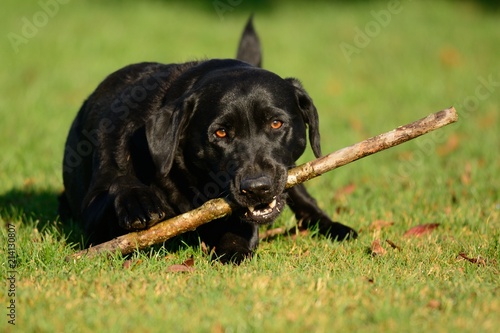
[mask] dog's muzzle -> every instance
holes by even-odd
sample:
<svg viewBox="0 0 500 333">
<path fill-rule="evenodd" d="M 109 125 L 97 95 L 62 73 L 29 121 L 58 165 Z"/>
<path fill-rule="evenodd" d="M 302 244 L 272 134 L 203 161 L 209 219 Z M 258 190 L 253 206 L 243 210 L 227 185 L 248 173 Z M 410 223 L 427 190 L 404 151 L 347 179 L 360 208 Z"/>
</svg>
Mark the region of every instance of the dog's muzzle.
<svg viewBox="0 0 500 333">
<path fill-rule="evenodd" d="M 265 224 L 273 222 L 280 214 L 285 205 L 285 199 L 283 194 L 272 195 L 273 191 L 277 190 L 273 186 L 273 181 L 270 177 L 264 176 L 260 176 L 258 177 L 246 177 L 241 180 L 240 185 L 240 197 L 244 207 L 246 207 L 243 218 L 247 221 L 259 224 Z"/>
</svg>

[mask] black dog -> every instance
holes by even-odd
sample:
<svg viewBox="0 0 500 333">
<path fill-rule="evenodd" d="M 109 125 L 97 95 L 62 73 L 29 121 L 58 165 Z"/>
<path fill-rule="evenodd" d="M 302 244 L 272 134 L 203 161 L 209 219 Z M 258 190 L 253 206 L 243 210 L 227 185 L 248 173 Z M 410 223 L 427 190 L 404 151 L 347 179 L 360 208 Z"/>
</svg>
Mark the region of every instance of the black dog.
<svg viewBox="0 0 500 333">
<path fill-rule="evenodd" d="M 222 261 L 239 261 L 251 255 L 258 244 L 258 225 L 274 222 L 287 202 L 303 225 L 317 227 L 320 233 L 339 240 L 356 237 L 356 232 L 347 226 L 331 221 L 301 184 L 285 191 L 287 173 L 306 148 L 306 125 L 309 129 L 309 140 L 316 157 L 321 155 L 317 111 L 311 99 L 297 79 L 284 79 L 259 67 L 261 61 L 260 44 L 250 19 L 241 38 L 237 59 L 196 61 L 179 64 L 140 63 L 128 66 L 108 76 L 85 102 L 72 125 L 66 143 L 63 165 L 64 192 L 61 198 L 60 213 L 69 212 L 70 217 L 81 222 L 91 244 L 96 244 L 128 232 L 147 228 L 160 221 L 195 208 L 211 198 L 225 197 L 235 206 L 230 217 L 214 221 L 197 229 L 200 237 Z"/>
</svg>

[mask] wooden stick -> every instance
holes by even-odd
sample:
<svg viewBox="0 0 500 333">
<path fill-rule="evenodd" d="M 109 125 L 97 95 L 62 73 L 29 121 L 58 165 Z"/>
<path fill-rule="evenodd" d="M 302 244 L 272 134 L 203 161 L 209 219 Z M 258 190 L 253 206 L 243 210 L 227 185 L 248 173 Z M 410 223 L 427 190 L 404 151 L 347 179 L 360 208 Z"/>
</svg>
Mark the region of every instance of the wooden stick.
<svg viewBox="0 0 500 333">
<path fill-rule="evenodd" d="M 367 156 L 400 144 L 442 127 L 458 120 L 458 115 L 454 107 L 450 107 L 409 124 L 397 128 L 389 132 L 381 134 L 314 160 L 289 170 L 287 184 L 287 188 L 297 185 L 327 172 Z"/>
<path fill-rule="evenodd" d="M 289 188 L 337 168 L 367 156 L 400 144 L 457 121 L 458 117 L 456 110 L 450 107 L 409 124 L 371 138 L 329 154 L 289 170 L 286 188 Z M 83 256 L 93 256 L 103 253 L 114 253 L 118 252 L 124 255 L 139 249 L 143 249 L 155 244 L 161 243 L 171 238 L 196 228 L 211 221 L 231 214 L 232 210 L 231 205 L 222 198 L 210 200 L 196 209 L 159 223 L 148 229 L 136 232 L 132 232 L 73 254 L 67 260 L 77 259 Z"/>
</svg>

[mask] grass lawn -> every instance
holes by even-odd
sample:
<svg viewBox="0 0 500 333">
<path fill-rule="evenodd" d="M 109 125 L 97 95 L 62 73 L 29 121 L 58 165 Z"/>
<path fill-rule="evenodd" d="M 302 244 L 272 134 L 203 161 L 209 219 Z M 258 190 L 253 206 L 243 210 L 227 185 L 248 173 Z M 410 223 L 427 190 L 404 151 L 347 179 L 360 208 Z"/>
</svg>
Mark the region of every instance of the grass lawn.
<svg viewBox="0 0 500 333">
<path fill-rule="evenodd" d="M 98 258 L 67 262 L 63 258 L 77 250 L 82 236 L 76 228 L 62 226 L 57 215 L 57 195 L 62 190 L 61 163 L 65 136 L 81 103 L 107 74 L 129 63 L 144 61 L 179 62 L 205 57 L 234 57 L 239 36 L 252 7 L 251 2 L 218 1 L 227 7 L 214 7 L 216 2 L 189 5 L 167 1 L 34 1 L 4 0 L 0 14 L 1 48 L 0 105 L 0 273 L 1 332 L 448 332 L 497 332 L 500 325 L 500 42 L 500 12 L 497 8 L 471 1 L 375 1 L 295 2 L 275 1 L 274 6 L 261 5 L 253 9 L 264 52 L 264 67 L 281 75 L 300 78 L 320 111 L 323 152 L 327 153 L 454 105 L 460 114 L 460 122 L 413 141 L 349 165 L 314 180 L 306 185 L 331 217 L 360 230 L 359 240 L 338 244 L 310 233 L 285 236 L 262 242 L 254 258 L 238 266 L 212 263 L 200 247 L 187 247 L 180 243 L 143 251 L 128 257 Z M 413 227 L 436 222 L 438 227 L 420 236 L 404 236 Z M 171 267 L 193 257 L 194 264 L 189 272 L 171 272 Z M 293 214 L 287 209 L 274 226 L 293 227 Z M 378 239 L 385 252 L 375 256 L 370 253 L 371 244 Z M 9 244 L 15 247 L 16 262 L 9 261 Z M 313 159 L 308 150 L 301 162 Z"/>
</svg>

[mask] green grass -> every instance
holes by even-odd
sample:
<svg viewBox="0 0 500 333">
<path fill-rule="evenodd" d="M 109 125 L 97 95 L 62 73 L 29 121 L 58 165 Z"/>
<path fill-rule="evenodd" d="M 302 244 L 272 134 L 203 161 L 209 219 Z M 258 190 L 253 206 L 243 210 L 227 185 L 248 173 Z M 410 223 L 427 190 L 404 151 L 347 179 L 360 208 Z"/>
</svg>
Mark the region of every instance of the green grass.
<svg viewBox="0 0 500 333">
<path fill-rule="evenodd" d="M 57 194 L 62 190 L 61 161 L 65 136 L 80 104 L 106 75 L 124 65 L 141 61 L 179 62 L 202 57 L 233 57 L 239 35 L 252 6 L 248 1 L 219 17 L 212 5 L 188 5 L 169 1 L 68 2 L 15 53 L 7 37 L 10 32 L 22 34 L 23 17 L 30 19 L 42 9 L 37 2 L 4 0 L 0 17 L 2 73 L 0 77 L 0 210 L 0 263 L 3 282 L 8 275 L 8 224 L 15 225 L 17 261 L 15 290 L 16 326 L 8 325 L 6 313 L 9 300 L 7 281 L 0 286 L 1 332 L 333 332 L 495 332 L 500 326 L 500 194 L 500 62 L 500 27 L 498 11 L 468 1 L 402 2 L 400 12 L 348 61 L 338 45 L 355 41 L 356 27 L 362 30 L 375 19 L 370 12 L 388 9 L 388 1 L 286 3 L 257 8 L 255 21 L 264 49 L 264 66 L 280 75 L 300 78 L 320 111 L 323 152 L 329 152 L 412 121 L 454 104 L 461 117 L 459 123 L 339 169 L 307 184 L 319 203 L 333 218 L 360 230 L 359 240 L 338 244 L 309 234 L 262 242 L 254 258 L 238 266 L 213 264 L 201 249 L 179 245 L 139 252 L 130 258 L 138 264 L 126 270 L 122 256 L 65 262 L 65 256 L 76 251 L 81 235 L 76 228 L 61 226 L 57 216 Z M 427 223 L 441 224 L 429 235 L 417 238 L 402 237 L 410 227 Z M 195 264 L 192 273 L 170 273 L 166 269 L 193 256 Z M 378 238 L 388 253 L 373 258 L 367 249 Z M 292 227 L 294 220 L 288 209 L 275 225 Z M 395 225 L 379 230 L 369 229 L 375 220 L 393 221 Z M 471 258 L 484 258 L 484 266 L 456 258 L 462 252 Z M 402 248 L 394 251 L 384 240 L 391 240 Z M 490 79 L 494 83 L 486 88 L 481 82 Z M 353 184 L 354 192 L 340 190 Z M 313 158 L 309 150 L 301 161 Z"/>
</svg>

